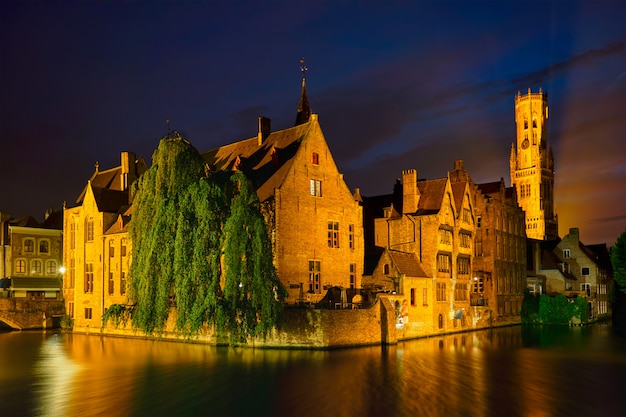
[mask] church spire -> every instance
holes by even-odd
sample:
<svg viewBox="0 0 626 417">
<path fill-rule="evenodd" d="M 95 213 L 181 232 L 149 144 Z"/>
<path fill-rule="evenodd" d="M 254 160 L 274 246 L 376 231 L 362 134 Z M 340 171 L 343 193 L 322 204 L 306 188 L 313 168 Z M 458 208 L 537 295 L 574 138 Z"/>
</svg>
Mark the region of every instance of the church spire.
<svg viewBox="0 0 626 417">
<path fill-rule="evenodd" d="M 304 57 L 300 61 L 301 66 L 302 80 L 302 89 L 295 124 L 296 126 L 308 122 L 310 118 L 311 113 L 306 92 L 306 72 L 308 69 L 305 65 Z"/>
</svg>

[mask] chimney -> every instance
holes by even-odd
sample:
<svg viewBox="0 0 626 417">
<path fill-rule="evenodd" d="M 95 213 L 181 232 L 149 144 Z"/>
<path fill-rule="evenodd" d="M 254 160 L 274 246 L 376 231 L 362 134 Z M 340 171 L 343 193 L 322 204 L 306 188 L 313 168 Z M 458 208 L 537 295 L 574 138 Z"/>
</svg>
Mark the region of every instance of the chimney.
<svg viewBox="0 0 626 417">
<path fill-rule="evenodd" d="M 402 190 L 403 192 L 402 209 L 403 214 L 412 213 L 417 212 L 420 195 L 417 186 L 417 173 L 415 169 L 408 169 L 402 171 Z"/>
<path fill-rule="evenodd" d="M 121 182 L 120 186 L 122 191 L 128 190 L 130 186 L 137 178 L 136 167 L 135 160 L 136 162 L 135 154 L 131 152 L 123 151 L 121 154 Z"/>
<path fill-rule="evenodd" d="M 258 146 L 261 146 L 271 131 L 271 120 L 268 118 L 259 115 L 258 120 L 258 133 L 257 137 L 258 141 Z"/>
</svg>

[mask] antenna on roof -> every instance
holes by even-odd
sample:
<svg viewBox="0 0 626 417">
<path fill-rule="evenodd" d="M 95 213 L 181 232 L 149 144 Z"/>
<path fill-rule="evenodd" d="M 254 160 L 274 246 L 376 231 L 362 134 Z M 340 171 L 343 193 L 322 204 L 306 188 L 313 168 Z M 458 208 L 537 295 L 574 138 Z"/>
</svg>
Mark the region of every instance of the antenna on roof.
<svg viewBox="0 0 626 417">
<path fill-rule="evenodd" d="M 300 59 L 300 63 L 301 67 L 300 67 L 302 75 L 303 80 L 305 80 L 306 76 L 306 72 L 308 69 L 305 64 L 305 60 L 304 57 Z"/>
<path fill-rule="evenodd" d="M 167 133 L 168 131 L 167 135 L 169 139 L 170 135 L 170 119 L 168 119 L 166 120 L 167 128 Z"/>
</svg>

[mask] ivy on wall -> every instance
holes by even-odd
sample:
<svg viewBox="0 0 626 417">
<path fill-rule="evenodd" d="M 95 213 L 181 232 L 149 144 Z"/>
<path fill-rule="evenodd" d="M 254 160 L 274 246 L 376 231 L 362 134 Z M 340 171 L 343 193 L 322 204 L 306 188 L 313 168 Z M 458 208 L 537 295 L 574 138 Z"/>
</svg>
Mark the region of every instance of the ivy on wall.
<svg viewBox="0 0 626 417">
<path fill-rule="evenodd" d="M 286 291 L 278 279 L 272 260 L 272 251 L 267 230 L 261 214 L 257 195 L 249 179 L 240 171 L 209 173 L 201 156 L 186 139 L 168 136 L 162 139 L 154 154 L 152 167 L 134 184 L 133 210 L 129 233 L 133 243 L 133 254 L 130 275 L 129 298 L 132 305 L 131 321 L 133 326 L 150 334 L 163 332 L 171 308 L 177 309 L 176 329 L 188 336 L 196 335 L 206 325 L 215 326 L 218 332 L 229 336 L 232 343 L 244 342 L 248 337 L 263 335 L 278 324 Z"/>
</svg>

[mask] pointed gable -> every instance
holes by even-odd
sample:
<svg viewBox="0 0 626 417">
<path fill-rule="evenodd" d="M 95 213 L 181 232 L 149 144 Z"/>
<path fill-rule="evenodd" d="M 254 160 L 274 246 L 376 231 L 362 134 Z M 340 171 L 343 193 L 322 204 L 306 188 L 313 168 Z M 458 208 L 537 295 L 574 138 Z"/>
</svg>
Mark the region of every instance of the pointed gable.
<svg viewBox="0 0 626 417">
<path fill-rule="evenodd" d="M 411 277 L 417 277 L 428 278 L 428 276 L 423 269 L 419 261 L 416 256 L 412 253 L 402 252 L 394 250 L 387 250 L 388 254 L 394 265 L 394 266 L 399 273 Z"/>
<path fill-rule="evenodd" d="M 306 136 L 310 134 L 313 126 L 318 121 L 315 120 L 290 128 L 270 133 L 263 142 L 259 145 L 258 137 L 247 139 L 205 152 L 202 156 L 209 166 L 210 170 L 215 171 L 239 169 L 245 173 L 255 186 L 260 200 L 264 201 L 272 196 L 275 188 L 279 188 L 283 182 L 292 165 L 297 152 Z"/>
</svg>

